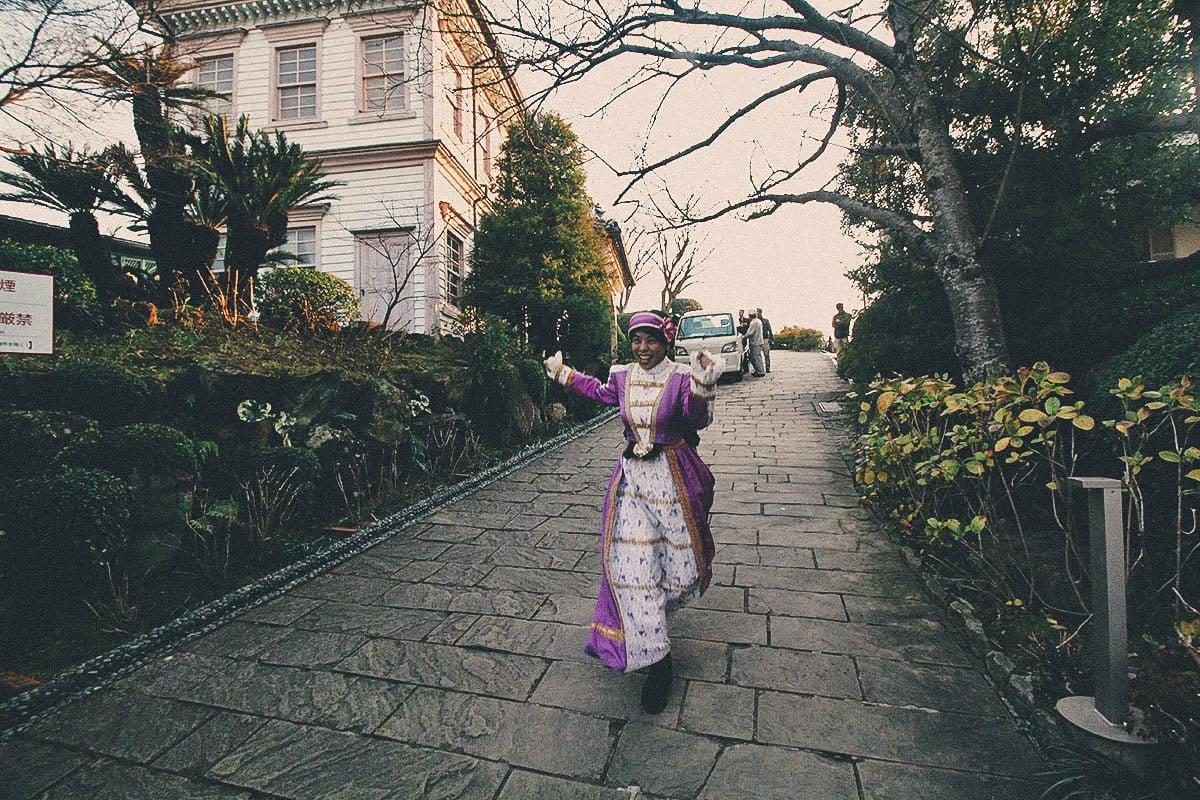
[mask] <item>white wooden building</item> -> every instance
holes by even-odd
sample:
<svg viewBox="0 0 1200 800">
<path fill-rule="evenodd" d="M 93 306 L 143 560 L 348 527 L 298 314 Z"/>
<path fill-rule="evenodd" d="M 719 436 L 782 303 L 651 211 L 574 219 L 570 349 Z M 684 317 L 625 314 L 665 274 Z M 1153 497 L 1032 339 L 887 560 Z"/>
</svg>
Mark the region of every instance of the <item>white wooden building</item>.
<svg viewBox="0 0 1200 800">
<path fill-rule="evenodd" d="M 473 231 L 487 204 L 493 164 L 506 124 L 523 103 L 473 0 L 398 3 L 393 0 L 157 0 L 158 21 L 177 36 L 183 55 L 197 62 L 192 81 L 221 94 L 211 110 L 235 119 L 246 114 L 252 129 L 278 130 L 323 161 L 325 173 L 344 184 L 334 191 L 339 198 L 325 205 L 295 209 L 289 214 L 287 250 L 309 266 L 338 275 L 358 291 L 366 318 L 381 322 L 391 305 L 387 326 L 427 334 L 456 317 Z"/>
</svg>

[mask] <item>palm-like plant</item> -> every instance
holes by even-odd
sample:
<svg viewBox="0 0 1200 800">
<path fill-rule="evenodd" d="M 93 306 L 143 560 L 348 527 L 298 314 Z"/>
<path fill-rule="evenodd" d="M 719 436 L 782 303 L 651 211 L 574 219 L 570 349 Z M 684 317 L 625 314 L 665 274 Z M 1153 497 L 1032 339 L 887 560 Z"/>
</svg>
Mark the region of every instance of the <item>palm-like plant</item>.
<svg viewBox="0 0 1200 800">
<path fill-rule="evenodd" d="M 227 268 L 244 280 L 253 277 L 270 252 L 286 243 L 288 211 L 298 206 L 336 199 L 331 190 L 342 184 L 324 177 L 319 160 L 308 157 L 298 144 L 288 142 L 283 133 L 250 132 L 247 118 L 242 116 L 232 133 L 223 117 L 210 117 L 206 120 L 205 140 L 197 153 L 223 203 L 227 239 L 225 259 Z"/>
<path fill-rule="evenodd" d="M 99 295 L 106 301 L 124 295 L 140 295 L 140 290 L 113 263 L 107 242 L 100 233 L 96 212 L 103 208 L 125 207 L 129 200 L 118 187 L 112 163 L 105 151 L 95 155 L 84 149 L 77 151 L 69 144 L 61 149 L 49 144 L 40 150 L 32 148 L 30 152 L 10 155 L 8 159 L 19 171 L 0 174 L 0 184 L 5 184 L 16 190 L 0 194 L 0 200 L 29 203 L 68 214 L 71 243 L 80 266 L 93 282 Z"/>
<path fill-rule="evenodd" d="M 180 277 L 191 280 L 200 264 L 211 263 L 217 240 L 213 228 L 193 218 L 189 213 L 196 187 L 196 168 L 189 152 L 192 137 L 173 120 L 173 113 L 195 107 L 214 95 L 210 91 L 181 82 L 196 63 L 179 57 L 169 43 L 157 46 L 149 45 L 129 54 L 113 48 L 110 59 L 104 66 L 88 71 L 85 78 L 102 89 L 112 101 L 131 102 L 135 129 L 145 173 L 140 190 L 147 229 L 158 268 L 163 291 L 168 291 L 176 286 Z"/>
</svg>

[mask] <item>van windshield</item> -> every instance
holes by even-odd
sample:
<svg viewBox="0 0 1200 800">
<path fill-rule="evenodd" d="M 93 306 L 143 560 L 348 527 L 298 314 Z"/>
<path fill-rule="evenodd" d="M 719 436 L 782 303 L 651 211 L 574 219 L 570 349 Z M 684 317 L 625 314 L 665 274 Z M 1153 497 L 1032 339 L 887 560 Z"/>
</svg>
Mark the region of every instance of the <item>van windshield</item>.
<svg viewBox="0 0 1200 800">
<path fill-rule="evenodd" d="M 734 322 L 731 314 L 714 314 L 690 316 L 684 317 L 680 323 L 679 338 L 693 338 L 723 336 L 730 336 L 734 334 Z"/>
</svg>

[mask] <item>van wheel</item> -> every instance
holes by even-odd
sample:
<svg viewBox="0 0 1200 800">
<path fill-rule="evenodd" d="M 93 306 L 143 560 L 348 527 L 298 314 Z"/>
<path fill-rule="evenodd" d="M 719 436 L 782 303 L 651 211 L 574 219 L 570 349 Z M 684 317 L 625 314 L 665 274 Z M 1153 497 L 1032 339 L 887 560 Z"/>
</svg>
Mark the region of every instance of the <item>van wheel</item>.
<svg viewBox="0 0 1200 800">
<path fill-rule="evenodd" d="M 734 377 L 733 378 L 733 382 L 738 383 L 742 382 L 744 374 L 741 370 L 738 370 L 733 373 Z"/>
</svg>

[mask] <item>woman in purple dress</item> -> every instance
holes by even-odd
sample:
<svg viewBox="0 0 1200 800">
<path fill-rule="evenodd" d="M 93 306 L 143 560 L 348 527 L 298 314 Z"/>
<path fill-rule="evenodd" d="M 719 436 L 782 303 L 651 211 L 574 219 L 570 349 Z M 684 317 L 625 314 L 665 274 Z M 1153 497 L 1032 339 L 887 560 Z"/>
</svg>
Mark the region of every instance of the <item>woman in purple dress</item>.
<svg viewBox="0 0 1200 800">
<path fill-rule="evenodd" d="M 717 372 L 715 357 L 705 351 L 694 355 L 691 366 L 675 363 L 666 357 L 674 329 L 665 317 L 655 312 L 639 312 L 631 318 L 628 331 L 635 362 L 611 367 L 607 384 L 564 365 L 560 352 L 544 361 L 548 375 L 571 391 L 605 405 L 619 407 L 624 424 L 625 449 L 615 467 L 603 505 L 601 547 L 602 581 L 585 650 L 616 671 L 629 672 L 649 666 L 641 700 L 645 711 L 658 714 L 665 708 L 672 678 L 668 620 L 673 611 L 701 595 L 710 582 L 714 547 L 708 523 L 715 480 L 695 449 L 699 441 L 697 432 L 710 424 Z"/>
</svg>

